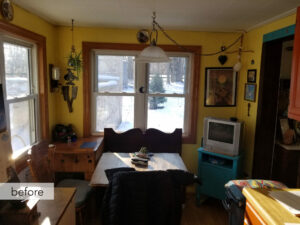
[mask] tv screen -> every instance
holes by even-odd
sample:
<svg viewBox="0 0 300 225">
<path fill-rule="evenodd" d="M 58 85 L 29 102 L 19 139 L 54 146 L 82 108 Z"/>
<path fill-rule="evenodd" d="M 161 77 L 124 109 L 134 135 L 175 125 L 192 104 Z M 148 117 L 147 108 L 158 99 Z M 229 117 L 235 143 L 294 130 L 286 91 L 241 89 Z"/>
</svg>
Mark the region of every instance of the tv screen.
<svg viewBox="0 0 300 225">
<path fill-rule="evenodd" d="M 209 122 L 208 137 L 208 139 L 215 141 L 223 142 L 226 143 L 233 144 L 234 138 L 234 126 L 229 124 L 220 123 L 214 122 Z"/>
</svg>

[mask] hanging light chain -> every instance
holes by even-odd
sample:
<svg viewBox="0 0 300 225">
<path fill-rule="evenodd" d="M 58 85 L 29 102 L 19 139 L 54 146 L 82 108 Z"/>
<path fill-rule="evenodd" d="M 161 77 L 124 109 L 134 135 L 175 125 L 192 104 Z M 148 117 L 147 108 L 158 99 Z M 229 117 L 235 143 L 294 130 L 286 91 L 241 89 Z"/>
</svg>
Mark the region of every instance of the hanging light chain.
<svg viewBox="0 0 300 225">
<path fill-rule="evenodd" d="M 155 21 L 156 17 L 156 12 L 153 12 L 152 19 L 153 19 L 152 26 L 152 30 L 150 34 L 150 44 L 156 46 L 156 44 L 158 40 L 158 32 L 156 28 L 156 26 L 157 22 Z M 152 34 L 154 34 L 155 32 L 155 38 L 152 39 Z"/>
<path fill-rule="evenodd" d="M 74 53 L 76 52 L 74 42 L 74 19 L 72 19 L 72 26 L 71 30 L 72 34 L 72 43 L 71 52 Z"/>
<path fill-rule="evenodd" d="M 165 36 L 166 37 L 177 46 L 183 50 L 186 51 L 190 51 L 189 49 L 181 45 L 177 42 L 169 35 L 167 33 L 164 29 L 165 28 L 161 27 L 159 23 L 155 21 L 156 17 L 156 13 L 154 11 L 152 16 L 153 20 L 153 29 L 150 35 L 150 42 L 151 40 L 151 35 L 154 30 L 157 34 L 157 29 L 154 27 L 158 27 L 159 29 Z M 243 34 L 242 34 L 233 42 L 229 45 L 227 46 L 223 46 L 226 48 L 223 48 L 220 50 L 216 52 L 204 54 L 199 54 L 197 55 L 206 56 L 213 56 L 221 53 L 226 51 L 232 47 L 241 40 L 243 39 Z M 231 52 L 227 52 L 225 53 L 230 54 L 238 52 L 254 52 L 251 50 L 243 50 L 239 49 Z M 157 42 L 157 37 L 156 40 Z"/>
</svg>

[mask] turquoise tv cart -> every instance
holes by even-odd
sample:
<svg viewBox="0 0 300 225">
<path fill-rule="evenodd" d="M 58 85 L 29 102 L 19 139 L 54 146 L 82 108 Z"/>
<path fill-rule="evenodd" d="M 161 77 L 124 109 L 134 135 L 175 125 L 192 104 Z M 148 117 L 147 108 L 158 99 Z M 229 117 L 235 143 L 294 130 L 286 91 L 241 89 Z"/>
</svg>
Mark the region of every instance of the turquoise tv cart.
<svg viewBox="0 0 300 225">
<path fill-rule="evenodd" d="M 202 147 L 198 149 L 198 176 L 203 184 L 197 186 L 197 203 L 200 204 L 206 196 L 213 197 L 221 200 L 225 199 L 225 190 L 224 185 L 230 180 L 238 179 L 240 177 L 241 165 L 241 156 L 235 156 L 233 157 L 212 152 L 206 151 Z"/>
</svg>

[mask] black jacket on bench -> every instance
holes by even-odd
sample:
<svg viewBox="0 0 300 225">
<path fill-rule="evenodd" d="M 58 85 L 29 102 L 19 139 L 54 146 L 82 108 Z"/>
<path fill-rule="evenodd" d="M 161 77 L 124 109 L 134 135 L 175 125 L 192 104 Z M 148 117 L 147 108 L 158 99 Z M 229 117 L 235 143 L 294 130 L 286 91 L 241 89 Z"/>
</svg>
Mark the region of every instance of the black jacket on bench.
<svg viewBox="0 0 300 225">
<path fill-rule="evenodd" d="M 177 170 L 163 171 L 157 171 L 137 172 L 131 168 L 118 168 L 105 171 L 109 181 L 109 186 L 104 197 L 103 208 L 103 225 L 179 225 L 181 218 L 181 190 L 182 185 L 186 185 L 194 182 L 193 175 L 187 172 Z"/>
</svg>

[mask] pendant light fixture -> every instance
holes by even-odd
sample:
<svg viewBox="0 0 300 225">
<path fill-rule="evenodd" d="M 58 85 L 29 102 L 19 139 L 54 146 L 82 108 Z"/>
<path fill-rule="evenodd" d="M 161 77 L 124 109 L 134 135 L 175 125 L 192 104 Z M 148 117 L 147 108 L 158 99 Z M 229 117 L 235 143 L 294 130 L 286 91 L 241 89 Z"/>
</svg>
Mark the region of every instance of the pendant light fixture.
<svg viewBox="0 0 300 225">
<path fill-rule="evenodd" d="M 142 51 L 135 60 L 136 62 L 145 63 L 149 63 L 153 62 L 157 63 L 170 62 L 170 60 L 168 56 L 166 54 L 161 48 L 157 46 L 158 36 L 158 31 L 156 27 L 157 25 L 156 18 L 156 14 L 154 11 L 153 13 L 152 20 L 153 18 L 152 26 L 152 30 L 150 34 L 150 46 L 149 46 L 142 50 Z"/>
</svg>

